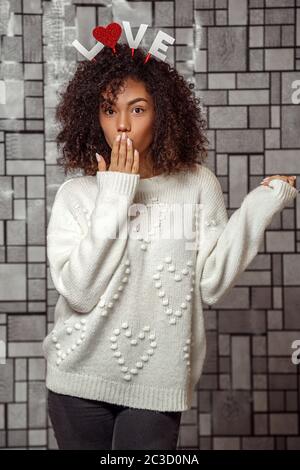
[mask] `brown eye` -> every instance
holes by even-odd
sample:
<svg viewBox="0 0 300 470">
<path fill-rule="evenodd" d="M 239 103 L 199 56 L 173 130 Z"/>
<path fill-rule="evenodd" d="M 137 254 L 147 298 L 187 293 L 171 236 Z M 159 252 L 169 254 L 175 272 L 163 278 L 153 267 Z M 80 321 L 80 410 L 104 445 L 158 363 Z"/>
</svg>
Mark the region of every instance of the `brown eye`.
<svg viewBox="0 0 300 470">
<path fill-rule="evenodd" d="M 111 114 L 107 114 L 107 111 L 113 111 L 112 108 L 111 108 L 105 107 L 107 108 L 103 108 L 103 110 L 104 114 L 108 115 L 112 115 Z"/>
<path fill-rule="evenodd" d="M 144 109 L 139 107 L 135 107 L 134 109 L 138 109 L 144 112 Z M 136 113 L 139 114 L 144 114 L 142 113 L 138 112 L 140 113 Z"/>
</svg>

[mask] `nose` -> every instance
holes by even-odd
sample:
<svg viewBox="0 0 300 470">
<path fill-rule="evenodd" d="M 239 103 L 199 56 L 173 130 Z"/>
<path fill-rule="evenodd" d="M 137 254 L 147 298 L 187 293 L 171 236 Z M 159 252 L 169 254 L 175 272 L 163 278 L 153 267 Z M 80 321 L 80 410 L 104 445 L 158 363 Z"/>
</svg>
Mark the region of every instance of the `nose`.
<svg viewBox="0 0 300 470">
<path fill-rule="evenodd" d="M 124 131 L 126 135 L 126 137 L 129 137 L 128 132 L 129 132 L 128 128 L 124 127 L 119 127 L 118 130 L 118 134 L 121 134 L 121 136 Z"/>
</svg>

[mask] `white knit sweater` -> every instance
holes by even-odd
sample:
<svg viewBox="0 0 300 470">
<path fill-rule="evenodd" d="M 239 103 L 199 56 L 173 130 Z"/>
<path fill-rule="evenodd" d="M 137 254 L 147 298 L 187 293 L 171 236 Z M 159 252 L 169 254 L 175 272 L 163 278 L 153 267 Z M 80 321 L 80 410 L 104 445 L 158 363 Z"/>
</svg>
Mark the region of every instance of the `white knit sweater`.
<svg viewBox="0 0 300 470">
<path fill-rule="evenodd" d="M 227 293 L 258 252 L 266 229 L 275 214 L 293 201 L 299 191 L 280 179 L 271 180 L 269 187 L 260 185 L 246 195 L 240 207 L 228 218 L 220 183 L 212 171 L 203 165 L 197 165 L 197 171 L 187 171 L 168 176 L 164 174 L 141 180 L 140 175 L 111 171 L 97 172 L 96 176 L 78 176 L 61 184 L 55 198 L 47 231 L 47 251 L 52 281 L 59 295 L 54 314 L 54 329 L 45 337 L 42 347 L 47 363 L 46 388 L 59 393 L 138 408 L 162 411 L 182 411 L 191 408 L 192 396 L 202 371 L 206 348 L 202 303 L 212 305 Z M 175 227 L 174 207 L 183 207 L 185 224 L 191 227 L 195 238 L 187 238 L 186 227 L 182 237 L 162 237 L 171 219 L 171 229 Z M 134 208 L 140 211 L 133 219 Z M 119 233 L 113 231 L 119 226 Z"/>
</svg>

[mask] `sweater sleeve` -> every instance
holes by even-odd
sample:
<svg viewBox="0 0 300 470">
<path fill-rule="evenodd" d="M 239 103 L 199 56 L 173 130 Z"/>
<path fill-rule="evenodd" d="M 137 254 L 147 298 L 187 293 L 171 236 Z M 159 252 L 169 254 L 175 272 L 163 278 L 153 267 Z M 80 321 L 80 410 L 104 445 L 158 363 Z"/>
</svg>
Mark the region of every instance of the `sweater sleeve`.
<svg viewBox="0 0 300 470">
<path fill-rule="evenodd" d="M 246 195 L 239 209 L 234 212 L 228 220 L 221 186 L 215 175 L 210 171 L 210 183 L 206 191 L 211 204 L 215 206 L 215 214 L 221 229 L 219 237 L 205 261 L 200 279 L 200 291 L 202 299 L 206 304 L 211 305 L 215 303 L 235 285 L 238 277 L 247 267 L 257 254 L 263 239 L 264 231 L 271 222 L 275 214 L 291 203 L 298 193 L 297 189 L 281 179 L 274 179 L 269 182 L 269 186 L 262 185 L 256 188 Z M 204 203 L 204 213 L 206 205 Z"/>
<path fill-rule="evenodd" d="M 56 289 L 66 300 L 73 309 L 80 313 L 88 313 L 98 303 L 122 257 L 128 240 L 128 209 L 132 203 L 139 179 L 139 174 L 110 171 L 98 172 L 96 176 L 97 184 L 97 194 L 94 208 L 90 217 L 90 224 L 84 235 L 82 235 L 81 228 L 71 208 L 74 204 L 75 190 L 79 190 L 78 185 L 64 184 L 59 188 L 54 201 L 47 231 L 47 252 L 52 280 Z"/>
</svg>

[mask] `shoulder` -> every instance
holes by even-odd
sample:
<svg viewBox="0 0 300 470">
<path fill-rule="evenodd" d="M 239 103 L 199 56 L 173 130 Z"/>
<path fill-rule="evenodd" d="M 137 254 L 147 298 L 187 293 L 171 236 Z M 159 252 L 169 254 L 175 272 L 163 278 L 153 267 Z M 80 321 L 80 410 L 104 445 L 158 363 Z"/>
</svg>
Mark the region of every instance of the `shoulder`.
<svg viewBox="0 0 300 470">
<path fill-rule="evenodd" d="M 72 193 L 74 196 L 74 192 L 76 194 L 80 193 L 80 190 L 88 186 L 93 184 L 94 178 L 95 177 L 89 176 L 83 176 L 79 175 L 81 176 L 77 176 L 70 178 L 69 178 L 60 185 L 57 191 L 56 195 L 57 197 L 59 193 L 63 195 Z"/>
<path fill-rule="evenodd" d="M 203 194 L 211 195 L 214 193 L 218 193 L 222 192 L 221 185 L 217 177 L 213 171 L 209 168 L 203 164 L 199 164 L 197 169 L 195 173 L 198 179 L 198 184 L 199 182 L 201 192 L 203 192 Z"/>
</svg>

